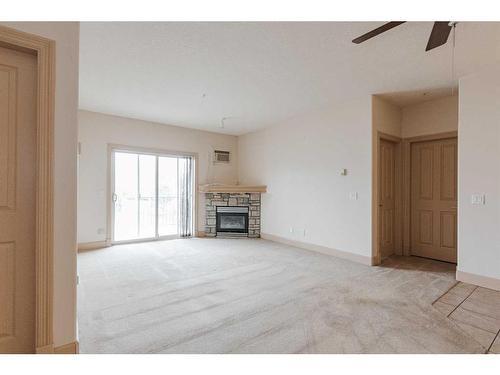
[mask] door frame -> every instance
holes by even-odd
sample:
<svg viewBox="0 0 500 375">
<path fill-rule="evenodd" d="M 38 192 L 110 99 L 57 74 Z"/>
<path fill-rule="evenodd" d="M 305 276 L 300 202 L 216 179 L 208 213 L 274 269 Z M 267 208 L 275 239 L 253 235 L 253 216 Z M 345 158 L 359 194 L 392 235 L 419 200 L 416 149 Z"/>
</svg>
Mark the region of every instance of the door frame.
<svg viewBox="0 0 500 375">
<path fill-rule="evenodd" d="M 117 244 L 135 243 L 152 241 L 165 240 L 179 238 L 175 235 L 136 239 L 120 241 L 113 241 L 113 229 L 114 213 L 112 195 L 114 188 L 114 177 L 113 179 L 114 167 L 113 152 L 120 151 L 145 154 L 159 156 L 172 156 L 176 157 L 183 156 L 188 156 L 194 158 L 193 195 L 193 238 L 198 231 L 198 201 L 197 197 L 198 165 L 198 154 L 189 152 L 176 151 L 136 146 L 131 146 L 118 144 L 108 143 L 107 148 L 107 171 L 107 196 L 106 200 L 107 214 L 106 237 L 106 246 Z"/>
<path fill-rule="evenodd" d="M 373 171 L 372 187 L 373 191 L 372 196 L 372 265 L 377 265 L 381 263 L 380 236 L 379 232 L 380 228 L 379 219 L 380 215 L 379 211 L 380 191 L 380 146 L 381 140 L 389 141 L 395 144 L 395 198 L 395 236 L 394 240 L 395 248 L 395 254 L 402 255 L 402 229 L 401 225 L 402 209 L 402 191 L 401 187 L 402 175 L 402 138 L 379 131 L 376 132 L 376 141 L 374 146 Z"/>
<path fill-rule="evenodd" d="M 35 278 L 35 347 L 36 353 L 54 353 L 53 336 L 53 229 L 54 181 L 53 177 L 54 159 L 54 119 L 55 97 L 55 41 L 35 35 L 23 32 L 4 26 L 0 26 L 0 46 L 36 55 L 37 63 L 37 87 L 36 146 L 36 201 Z"/>
<path fill-rule="evenodd" d="M 458 138 L 458 131 L 452 131 L 448 132 L 444 132 L 429 135 L 425 135 L 408 138 L 403 139 L 403 208 L 404 206 L 402 219 L 403 227 L 403 255 L 407 256 L 411 256 L 411 147 L 413 143 L 428 141 L 441 140 L 445 139 Z M 457 208 L 457 226 L 458 224 L 458 219 L 459 211 Z M 457 198 L 457 207 L 458 205 L 458 196 Z"/>
</svg>

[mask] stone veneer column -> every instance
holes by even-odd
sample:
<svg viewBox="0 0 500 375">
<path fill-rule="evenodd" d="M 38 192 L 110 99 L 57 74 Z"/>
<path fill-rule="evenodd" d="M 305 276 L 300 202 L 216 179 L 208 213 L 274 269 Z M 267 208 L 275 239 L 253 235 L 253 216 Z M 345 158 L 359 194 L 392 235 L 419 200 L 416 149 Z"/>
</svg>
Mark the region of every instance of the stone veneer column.
<svg viewBox="0 0 500 375">
<path fill-rule="evenodd" d="M 261 197 L 261 193 L 205 193 L 206 203 L 206 212 L 205 235 L 208 237 L 216 237 L 216 206 L 229 206 L 248 207 L 249 211 L 249 230 L 248 237 L 253 238 L 260 238 Z"/>
</svg>

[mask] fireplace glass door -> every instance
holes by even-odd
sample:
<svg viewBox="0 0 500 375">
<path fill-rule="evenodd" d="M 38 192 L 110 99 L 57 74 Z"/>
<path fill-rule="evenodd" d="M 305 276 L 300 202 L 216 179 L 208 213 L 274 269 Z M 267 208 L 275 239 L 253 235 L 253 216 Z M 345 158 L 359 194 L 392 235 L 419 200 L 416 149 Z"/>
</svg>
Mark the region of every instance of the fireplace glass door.
<svg viewBox="0 0 500 375">
<path fill-rule="evenodd" d="M 216 229 L 217 233 L 248 233 L 248 207 L 217 207 L 216 215 Z"/>
</svg>

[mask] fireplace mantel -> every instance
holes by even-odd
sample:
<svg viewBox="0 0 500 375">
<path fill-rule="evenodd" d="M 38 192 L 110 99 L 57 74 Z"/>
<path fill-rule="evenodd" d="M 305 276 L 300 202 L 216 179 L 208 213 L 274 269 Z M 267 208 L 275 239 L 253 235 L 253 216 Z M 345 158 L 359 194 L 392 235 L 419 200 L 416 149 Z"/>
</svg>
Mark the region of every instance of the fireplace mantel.
<svg viewBox="0 0 500 375">
<path fill-rule="evenodd" d="M 206 193 L 265 193 L 267 190 L 267 186 L 264 185 L 260 186 L 238 185 L 213 184 L 206 184 L 204 185 L 199 185 L 199 191 Z"/>
</svg>

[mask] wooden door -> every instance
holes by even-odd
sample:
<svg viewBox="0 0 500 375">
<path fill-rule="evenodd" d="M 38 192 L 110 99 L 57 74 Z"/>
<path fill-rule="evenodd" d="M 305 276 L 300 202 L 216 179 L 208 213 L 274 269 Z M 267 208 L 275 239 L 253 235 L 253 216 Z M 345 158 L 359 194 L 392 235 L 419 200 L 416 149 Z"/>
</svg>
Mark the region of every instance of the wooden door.
<svg viewBox="0 0 500 375">
<path fill-rule="evenodd" d="M 35 208 L 36 116 L 36 56 L 10 49 L 0 47 L 0 353 L 33 353 L 35 349 Z"/>
<path fill-rule="evenodd" d="M 413 143 L 411 153 L 411 254 L 455 263 L 457 259 L 457 138 Z"/>
<path fill-rule="evenodd" d="M 396 193 L 396 143 L 381 139 L 379 153 L 379 211 L 379 245 L 381 257 L 385 258 L 393 254 L 395 250 L 395 223 Z"/>
</svg>

